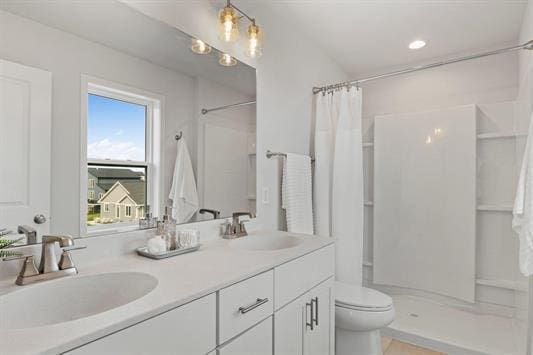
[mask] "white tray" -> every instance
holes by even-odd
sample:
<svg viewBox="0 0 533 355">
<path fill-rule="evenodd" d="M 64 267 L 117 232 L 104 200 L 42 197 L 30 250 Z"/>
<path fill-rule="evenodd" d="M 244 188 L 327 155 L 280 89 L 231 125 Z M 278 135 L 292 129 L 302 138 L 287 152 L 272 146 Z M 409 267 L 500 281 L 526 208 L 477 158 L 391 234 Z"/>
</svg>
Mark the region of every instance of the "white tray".
<svg viewBox="0 0 533 355">
<path fill-rule="evenodd" d="M 201 244 L 197 244 L 199 245 L 189 248 L 183 248 L 167 251 L 169 252 L 158 254 L 153 254 L 149 252 L 147 247 L 141 247 L 137 249 L 137 253 L 142 256 L 149 258 L 158 260 L 167 258 L 187 253 L 193 252 L 199 250 Z"/>
</svg>

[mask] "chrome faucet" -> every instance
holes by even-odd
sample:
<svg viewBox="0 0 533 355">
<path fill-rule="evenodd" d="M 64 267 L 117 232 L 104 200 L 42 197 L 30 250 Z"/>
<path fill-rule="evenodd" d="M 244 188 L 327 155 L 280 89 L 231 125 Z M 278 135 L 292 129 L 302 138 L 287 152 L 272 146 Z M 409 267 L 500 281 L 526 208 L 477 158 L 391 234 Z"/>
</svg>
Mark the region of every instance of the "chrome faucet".
<svg viewBox="0 0 533 355">
<path fill-rule="evenodd" d="M 28 255 L 9 257 L 3 259 L 4 261 L 11 260 L 24 259 L 24 263 L 15 283 L 21 286 L 36 282 L 54 279 L 66 276 L 78 274 L 78 271 L 73 262 L 70 251 L 74 250 L 83 249 L 86 247 L 73 247 L 74 244 L 72 236 L 62 235 L 47 235 L 42 237 L 42 250 L 39 268 L 37 268 L 32 255 Z M 54 247 L 57 241 L 62 249 L 62 254 L 58 263 Z"/>
<path fill-rule="evenodd" d="M 27 244 L 36 244 L 37 242 L 37 232 L 33 227 L 26 225 L 19 225 L 17 228 L 17 232 L 20 234 L 26 234 Z"/>
<path fill-rule="evenodd" d="M 202 208 L 204 209 L 200 209 L 199 212 L 201 214 L 209 213 L 213 215 L 213 219 L 219 219 L 220 217 L 220 211 L 218 210 L 210 209 Z"/>
<path fill-rule="evenodd" d="M 224 232 L 222 237 L 225 239 L 232 239 L 242 237 L 248 235 L 244 223 L 244 221 L 240 221 L 239 216 L 250 216 L 248 217 L 253 218 L 256 216 L 252 213 L 248 212 L 234 212 L 232 215 L 232 223 L 226 223 Z"/>
</svg>

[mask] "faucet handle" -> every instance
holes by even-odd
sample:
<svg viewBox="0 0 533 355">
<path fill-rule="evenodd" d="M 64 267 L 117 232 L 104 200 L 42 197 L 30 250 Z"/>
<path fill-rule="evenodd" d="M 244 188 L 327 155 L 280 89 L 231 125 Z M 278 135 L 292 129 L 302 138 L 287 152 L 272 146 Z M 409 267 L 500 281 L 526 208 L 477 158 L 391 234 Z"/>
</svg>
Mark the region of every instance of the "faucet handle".
<svg viewBox="0 0 533 355">
<path fill-rule="evenodd" d="M 32 255 L 14 255 L 12 256 L 2 258 L 2 261 L 8 261 L 24 259 L 23 265 L 20 272 L 16 283 L 21 286 L 22 279 L 30 276 L 34 276 L 39 274 L 39 273 Z"/>
<path fill-rule="evenodd" d="M 2 258 L 1 260 L 4 261 L 10 261 L 23 259 L 30 258 L 30 257 L 33 258 L 33 255 L 28 255 L 30 254 L 25 255 L 21 255 L 15 254 L 16 255 L 7 256 Z"/>
<path fill-rule="evenodd" d="M 78 246 L 76 247 L 66 247 L 62 248 L 63 252 L 62 252 L 58 266 L 60 270 L 70 269 L 74 269 L 77 274 L 77 268 L 76 268 L 71 256 L 70 251 L 79 250 L 87 248 L 86 246 Z"/>
<path fill-rule="evenodd" d="M 86 249 L 88 247 L 86 246 L 73 246 L 71 247 L 65 247 L 61 248 L 64 252 L 68 252 L 78 250 Z"/>
</svg>

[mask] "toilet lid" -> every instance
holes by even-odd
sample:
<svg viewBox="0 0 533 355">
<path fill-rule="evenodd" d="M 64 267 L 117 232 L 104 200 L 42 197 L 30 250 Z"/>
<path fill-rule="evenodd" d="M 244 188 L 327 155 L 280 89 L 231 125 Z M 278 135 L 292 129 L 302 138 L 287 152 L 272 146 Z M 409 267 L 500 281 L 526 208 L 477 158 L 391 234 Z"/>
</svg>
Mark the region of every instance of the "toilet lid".
<svg viewBox="0 0 533 355">
<path fill-rule="evenodd" d="M 392 297 L 378 291 L 360 286 L 357 286 L 340 282 L 335 282 L 336 304 L 343 307 L 352 308 L 372 310 L 378 311 L 391 309 L 392 305 Z"/>
</svg>

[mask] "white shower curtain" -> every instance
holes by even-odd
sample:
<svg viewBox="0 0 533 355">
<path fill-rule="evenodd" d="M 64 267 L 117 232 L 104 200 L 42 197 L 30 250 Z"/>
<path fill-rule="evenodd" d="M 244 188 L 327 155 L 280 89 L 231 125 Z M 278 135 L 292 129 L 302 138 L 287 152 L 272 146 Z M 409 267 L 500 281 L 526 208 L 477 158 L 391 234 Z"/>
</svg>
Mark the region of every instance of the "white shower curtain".
<svg viewBox="0 0 533 355">
<path fill-rule="evenodd" d="M 336 238 L 336 279 L 340 281 L 360 285 L 362 284 L 363 224 L 363 169 L 361 124 L 362 106 L 362 94 L 360 89 L 351 88 L 333 92 L 325 95 L 319 94 L 316 103 L 315 149 L 314 198 L 315 228 L 316 233 L 320 235 L 329 235 Z"/>
</svg>

